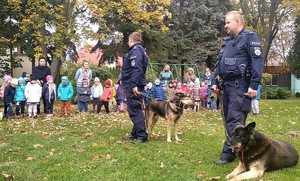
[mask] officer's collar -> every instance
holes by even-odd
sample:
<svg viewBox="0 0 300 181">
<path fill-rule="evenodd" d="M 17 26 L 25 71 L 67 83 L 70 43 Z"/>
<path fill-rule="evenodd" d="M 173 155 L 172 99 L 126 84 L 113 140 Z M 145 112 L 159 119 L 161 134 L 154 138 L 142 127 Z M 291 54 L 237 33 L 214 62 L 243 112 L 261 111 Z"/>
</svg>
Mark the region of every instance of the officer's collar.
<svg viewBox="0 0 300 181">
<path fill-rule="evenodd" d="M 244 27 L 238 34 L 234 36 L 230 36 L 231 39 L 233 39 L 237 37 L 243 32 L 245 31 Z"/>
<path fill-rule="evenodd" d="M 137 45 L 141 45 L 141 43 L 136 43 L 132 45 L 129 49 L 130 50 L 131 50 Z"/>
</svg>

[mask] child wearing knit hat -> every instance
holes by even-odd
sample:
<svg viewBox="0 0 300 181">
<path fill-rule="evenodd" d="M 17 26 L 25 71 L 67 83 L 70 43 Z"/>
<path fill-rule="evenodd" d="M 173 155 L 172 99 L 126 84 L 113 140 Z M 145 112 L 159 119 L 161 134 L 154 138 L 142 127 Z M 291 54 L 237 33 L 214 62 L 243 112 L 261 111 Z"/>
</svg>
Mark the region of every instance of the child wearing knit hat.
<svg viewBox="0 0 300 181">
<path fill-rule="evenodd" d="M 53 77 L 51 75 L 47 75 L 46 77 L 46 81 L 48 81 L 43 85 L 42 94 L 42 98 L 44 103 L 45 109 L 45 114 L 48 116 L 52 116 L 53 114 L 53 106 L 56 99 L 56 94 L 57 96 L 56 90 L 56 86 L 54 82 L 53 81 Z"/>
<path fill-rule="evenodd" d="M 88 84 L 89 84 L 87 79 L 83 79 L 82 84 L 82 86 L 81 87 L 77 87 L 78 104 L 78 108 L 79 112 L 80 113 L 84 111 L 84 112 L 88 112 L 88 106 L 90 99 L 91 94 L 91 90 Z"/>
<path fill-rule="evenodd" d="M 100 80 L 97 76 L 94 80 L 94 83 L 92 87 L 91 88 L 91 99 L 93 102 L 93 113 L 100 112 L 100 106 L 99 108 L 100 102 L 100 97 L 101 97 L 103 92 L 103 88 L 100 82 Z M 97 106 L 97 110 L 96 108 Z"/>
<path fill-rule="evenodd" d="M 23 115 L 24 117 L 25 111 L 26 100 L 25 93 L 26 82 L 25 79 L 23 77 L 19 77 L 18 80 L 18 85 L 16 87 L 15 97 L 16 105 L 16 115 L 18 118 Z"/>
<path fill-rule="evenodd" d="M 107 115 L 109 112 L 109 104 L 110 100 L 112 97 L 112 92 L 111 81 L 108 79 L 104 81 L 105 85 L 103 93 L 101 97 L 101 99 L 99 107 L 100 108 L 98 112 L 97 110 L 98 114 L 101 110 L 101 107 L 104 105 Z"/>
<path fill-rule="evenodd" d="M 58 91 L 57 90 L 58 97 L 60 101 L 60 116 L 65 116 L 65 112 L 69 117 L 71 114 L 71 101 L 70 101 L 74 93 L 73 87 L 71 82 L 69 80 L 67 76 L 62 76 L 61 79 L 61 83 L 59 84 Z"/>
<path fill-rule="evenodd" d="M 25 88 L 25 96 L 27 100 L 28 110 L 29 118 L 37 118 L 37 109 L 39 102 L 40 104 L 40 99 L 42 95 L 42 88 L 37 82 L 37 77 L 34 75 L 30 75 L 30 82 L 28 82 Z"/>
<path fill-rule="evenodd" d="M 6 86 L 10 85 L 10 84 L 12 77 L 9 75 L 4 75 L 4 76 L 3 78 L 4 82 L 1 87 L 0 90 L 0 97 L 3 101 L 4 95 L 4 91 Z M 7 105 L 4 104 L 4 117 L 7 113 L 7 107 L 8 109 Z"/>
</svg>

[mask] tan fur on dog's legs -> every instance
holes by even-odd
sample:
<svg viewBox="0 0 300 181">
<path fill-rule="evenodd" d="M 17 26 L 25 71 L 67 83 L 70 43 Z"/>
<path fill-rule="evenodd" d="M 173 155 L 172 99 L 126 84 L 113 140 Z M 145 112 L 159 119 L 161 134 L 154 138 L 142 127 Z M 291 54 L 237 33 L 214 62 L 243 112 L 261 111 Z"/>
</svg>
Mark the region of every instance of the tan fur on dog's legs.
<svg viewBox="0 0 300 181">
<path fill-rule="evenodd" d="M 260 177 L 263 175 L 264 171 L 259 169 L 255 167 L 253 167 L 250 169 L 251 170 L 244 173 L 240 174 L 233 178 L 228 181 L 238 181 L 255 178 Z"/>
<path fill-rule="evenodd" d="M 155 133 L 153 131 L 155 125 L 158 121 L 158 117 L 152 117 L 151 121 L 152 120 L 150 127 L 150 132 L 148 132 L 152 134 L 155 135 Z"/>
<path fill-rule="evenodd" d="M 255 163 L 251 166 L 250 165 L 250 170 L 246 172 L 242 173 L 245 169 L 242 163 L 243 162 L 239 162 L 239 163 L 238 167 L 235 168 L 233 172 L 226 176 L 226 179 L 230 181 L 238 181 L 243 180 L 250 179 L 258 177 L 261 177 L 264 173 L 264 169 L 260 163 L 259 162 Z M 239 174 L 240 173 L 242 174 Z"/>
<path fill-rule="evenodd" d="M 226 176 L 227 181 L 228 180 L 235 177 L 236 176 L 241 173 L 245 171 L 245 168 L 242 162 L 240 161 L 238 166 L 229 174 Z"/>
<path fill-rule="evenodd" d="M 172 122 L 169 120 L 167 120 L 167 142 L 171 142 L 171 132 Z"/>
<path fill-rule="evenodd" d="M 180 141 L 182 140 L 178 138 L 178 121 L 180 120 L 176 120 L 174 123 L 174 129 L 175 139 L 176 141 Z"/>
</svg>

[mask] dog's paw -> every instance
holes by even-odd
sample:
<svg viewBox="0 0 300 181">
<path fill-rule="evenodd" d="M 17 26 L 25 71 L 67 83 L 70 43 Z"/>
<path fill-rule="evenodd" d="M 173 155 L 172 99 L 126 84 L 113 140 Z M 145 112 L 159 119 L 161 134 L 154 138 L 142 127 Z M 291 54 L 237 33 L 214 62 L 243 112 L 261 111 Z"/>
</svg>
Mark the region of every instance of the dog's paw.
<svg viewBox="0 0 300 181">
<path fill-rule="evenodd" d="M 226 178 L 227 181 L 239 181 L 241 180 L 236 177 L 232 178 L 233 177 L 227 178 L 229 175 L 227 175 Z"/>
<path fill-rule="evenodd" d="M 177 143 L 178 142 L 181 142 L 182 140 L 178 138 L 176 138 Z"/>
<path fill-rule="evenodd" d="M 168 143 L 172 142 L 171 139 L 167 139 L 167 142 L 170 142 Z"/>
<path fill-rule="evenodd" d="M 231 173 L 226 176 L 226 180 L 229 180 L 235 176 Z"/>
</svg>

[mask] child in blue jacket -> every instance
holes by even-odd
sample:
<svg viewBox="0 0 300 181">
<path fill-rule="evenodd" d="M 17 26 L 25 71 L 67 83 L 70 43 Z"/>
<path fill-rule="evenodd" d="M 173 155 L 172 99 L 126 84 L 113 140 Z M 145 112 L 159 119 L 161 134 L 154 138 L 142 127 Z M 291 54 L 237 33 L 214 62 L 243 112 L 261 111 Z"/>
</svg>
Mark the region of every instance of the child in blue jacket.
<svg viewBox="0 0 300 181">
<path fill-rule="evenodd" d="M 61 111 L 61 116 L 65 116 L 65 111 L 69 117 L 70 113 L 71 115 L 71 108 L 70 101 L 74 93 L 73 87 L 71 81 L 70 83 L 67 76 L 63 76 L 61 79 L 62 82 L 59 84 L 58 91 L 58 98 L 60 99 Z"/>
<path fill-rule="evenodd" d="M 157 79 L 155 80 L 155 84 L 153 88 L 152 87 L 153 94 L 153 98 L 156 100 L 165 100 L 165 92 L 163 88 L 160 83 L 160 81 L 161 80 Z"/>
<path fill-rule="evenodd" d="M 18 80 L 18 85 L 16 87 L 15 97 L 16 105 L 16 116 L 19 117 L 20 117 L 20 111 L 21 109 L 21 114 L 24 115 L 25 111 L 26 100 L 25 91 L 26 82 L 24 78 L 23 77 L 19 77 Z"/>
</svg>

